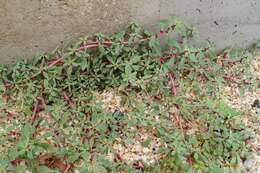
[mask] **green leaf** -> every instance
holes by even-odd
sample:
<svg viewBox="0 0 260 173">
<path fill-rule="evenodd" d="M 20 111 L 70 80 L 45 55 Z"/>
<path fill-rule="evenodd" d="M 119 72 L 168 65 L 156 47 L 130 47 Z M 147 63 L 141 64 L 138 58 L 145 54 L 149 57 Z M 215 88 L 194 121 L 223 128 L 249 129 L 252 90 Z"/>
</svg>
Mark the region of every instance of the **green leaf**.
<svg viewBox="0 0 260 173">
<path fill-rule="evenodd" d="M 39 166 L 38 172 L 41 173 L 49 173 L 49 168 L 45 166 Z"/>
<path fill-rule="evenodd" d="M 25 147 L 29 144 L 30 138 L 32 131 L 31 127 L 27 122 L 22 129 L 21 132 L 22 132 L 21 137 L 17 144 L 17 147 L 20 148 L 27 148 Z"/>
<path fill-rule="evenodd" d="M 195 55 L 194 54 L 190 54 L 189 57 L 192 63 L 193 62 L 198 62 L 198 61 Z"/>
<path fill-rule="evenodd" d="M 170 21 L 168 20 L 161 20 L 159 23 L 160 28 L 165 28 L 169 27 L 170 23 Z"/>
<path fill-rule="evenodd" d="M 260 41 L 258 41 L 255 46 L 256 48 L 260 48 Z"/>
<path fill-rule="evenodd" d="M 131 62 L 134 64 L 140 62 L 141 58 L 140 56 L 134 56 L 133 58 L 132 56 Z"/>
<path fill-rule="evenodd" d="M 80 158 L 80 154 L 78 152 L 70 151 L 69 154 L 68 158 L 71 163 L 72 161 L 72 163 L 76 161 Z"/>
<path fill-rule="evenodd" d="M 26 166 L 24 165 L 18 165 L 17 167 L 16 165 L 14 171 L 17 172 L 25 172 L 26 170 Z"/>
<path fill-rule="evenodd" d="M 171 47 L 178 48 L 176 49 L 180 50 L 180 46 L 178 42 L 176 42 L 178 41 L 172 38 L 168 37 L 167 40 L 167 44 Z"/>
</svg>

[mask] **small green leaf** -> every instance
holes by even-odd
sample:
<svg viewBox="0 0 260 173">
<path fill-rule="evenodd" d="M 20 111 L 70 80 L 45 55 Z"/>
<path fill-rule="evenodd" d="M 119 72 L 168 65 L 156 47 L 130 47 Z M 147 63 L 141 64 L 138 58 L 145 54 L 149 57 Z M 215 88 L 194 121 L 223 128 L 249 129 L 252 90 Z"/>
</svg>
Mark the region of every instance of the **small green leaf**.
<svg viewBox="0 0 260 173">
<path fill-rule="evenodd" d="M 49 173 L 49 168 L 45 166 L 39 166 L 38 172 L 41 173 Z"/>
</svg>

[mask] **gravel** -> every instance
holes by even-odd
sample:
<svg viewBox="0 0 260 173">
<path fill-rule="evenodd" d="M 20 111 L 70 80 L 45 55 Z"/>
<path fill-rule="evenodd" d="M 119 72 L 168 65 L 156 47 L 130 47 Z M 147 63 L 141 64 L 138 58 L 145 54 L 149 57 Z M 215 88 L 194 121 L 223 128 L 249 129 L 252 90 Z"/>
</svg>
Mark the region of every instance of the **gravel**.
<svg viewBox="0 0 260 173">
<path fill-rule="evenodd" d="M 251 157 L 247 158 L 248 159 L 244 161 L 244 166 L 246 170 L 247 173 L 260 173 L 260 109 L 259 104 L 260 96 L 260 92 L 259 88 L 255 88 L 251 91 L 246 92 L 242 97 L 240 94 L 240 88 L 235 84 L 231 84 L 230 86 L 226 86 L 222 88 L 222 98 L 229 106 L 238 110 L 244 112 L 244 116 L 243 121 L 248 128 L 252 135 L 252 139 L 249 141 L 252 149 L 254 153 Z M 251 69 L 252 78 L 258 81 L 259 83 L 260 77 L 260 57 L 256 57 L 252 62 L 250 71 Z"/>
</svg>

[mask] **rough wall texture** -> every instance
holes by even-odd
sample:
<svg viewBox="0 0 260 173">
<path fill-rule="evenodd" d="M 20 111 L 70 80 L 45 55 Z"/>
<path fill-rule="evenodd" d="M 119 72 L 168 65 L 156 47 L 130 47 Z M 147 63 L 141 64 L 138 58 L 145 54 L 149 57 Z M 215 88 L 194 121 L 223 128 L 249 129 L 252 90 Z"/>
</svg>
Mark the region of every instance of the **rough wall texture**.
<svg viewBox="0 0 260 173">
<path fill-rule="evenodd" d="M 6 63 L 11 62 L 16 58 L 29 58 L 37 52 L 44 52 L 54 50 L 57 46 L 61 46 L 69 41 L 82 35 L 92 34 L 96 32 L 109 33 L 119 30 L 128 22 L 132 20 L 138 21 L 153 29 L 155 25 L 160 19 L 164 19 L 172 15 L 176 15 L 187 23 L 197 27 L 203 40 L 209 39 L 215 43 L 219 49 L 229 46 L 239 45 L 240 46 L 247 46 L 259 39 L 260 39 L 260 0 L 163 0 L 0 0 L 0 63 Z"/>
</svg>

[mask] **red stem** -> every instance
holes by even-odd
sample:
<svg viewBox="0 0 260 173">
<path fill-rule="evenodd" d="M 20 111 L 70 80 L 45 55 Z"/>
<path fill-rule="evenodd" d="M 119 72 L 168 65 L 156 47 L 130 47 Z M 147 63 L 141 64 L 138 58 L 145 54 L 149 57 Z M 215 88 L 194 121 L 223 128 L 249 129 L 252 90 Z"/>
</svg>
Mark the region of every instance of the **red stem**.
<svg viewBox="0 0 260 173">
<path fill-rule="evenodd" d="M 189 156 L 188 156 L 187 160 L 189 164 L 189 166 L 192 166 L 193 164 L 193 160 L 191 155 Z"/>
<path fill-rule="evenodd" d="M 169 78 L 170 81 L 168 82 L 170 82 L 171 92 L 174 97 L 177 93 L 177 91 L 175 83 L 175 79 L 172 73 L 170 72 L 167 73 L 167 74 Z"/>
<path fill-rule="evenodd" d="M 30 124 L 33 125 L 37 117 L 38 113 L 37 111 L 38 107 L 38 101 L 37 101 L 34 107 L 33 112 L 33 116 L 31 118 Z"/>
<path fill-rule="evenodd" d="M 77 49 L 77 51 L 90 49 L 91 48 L 96 48 L 101 44 L 105 47 L 107 48 L 111 46 L 111 44 L 113 44 L 116 42 L 106 41 L 102 42 L 96 41 L 92 41 L 94 42 L 91 42 L 85 45 L 85 44 L 81 46 Z M 158 38 L 167 34 L 170 30 L 174 30 L 176 26 L 177 25 L 172 25 L 174 26 L 168 27 L 168 28 L 164 30 L 165 29 L 161 29 L 156 35 L 155 33 L 155 38 Z M 53 61 L 51 61 L 51 64 L 50 62 L 49 67 L 55 66 L 56 65 L 62 61 L 63 59 L 62 57 L 57 59 Z M 146 41 L 152 38 L 152 36 L 147 38 L 141 39 L 137 42 L 141 43 Z M 121 44 L 127 45 L 125 44 L 130 44 L 129 41 L 123 41 Z"/>
<path fill-rule="evenodd" d="M 84 45 L 77 49 L 78 51 L 81 50 L 85 50 L 91 48 L 95 48 L 99 46 L 99 44 L 101 44 L 105 47 L 109 47 L 110 45 L 115 43 L 116 42 L 106 41 L 102 42 L 94 41 L 95 42 L 91 42 L 85 45 Z M 155 38 L 158 38 L 167 34 L 171 29 L 174 30 L 175 26 L 174 24 L 173 26 L 168 28 L 164 30 L 165 29 L 161 29 L 156 35 L 155 33 Z M 141 39 L 137 42 L 141 43 L 146 41 L 152 38 L 153 37 L 149 37 L 147 38 Z M 123 41 L 125 42 L 120 43 L 126 45 L 131 43 L 128 41 Z"/>
<path fill-rule="evenodd" d="M 179 55 L 177 53 L 173 53 L 171 54 L 170 54 L 166 56 L 160 58 L 160 62 L 166 62 L 168 60 L 172 58 L 175 58 Z"/>
<path fill-rule="evenodd" d="M 74 104 L 71 100 L 66 93 L 67 92 L 62 92 L 62 94 L 64 98 L 65 101 L 72 107 Z"/>
<path fill-rule="evenodd" d="M 11 164 L 15 166 L 22 162 L 23 161 L 19 159 L 15 159 L 15 160 L 10 161 Z"/>
<path fill-rule="evenodd" d="M 51 63 L 47 66 L 51 67 L 54 66 L 62 61 L 63 58 L 62 57 L 57 59 L 53 61 L 51 61 Z"/>
</svg>

